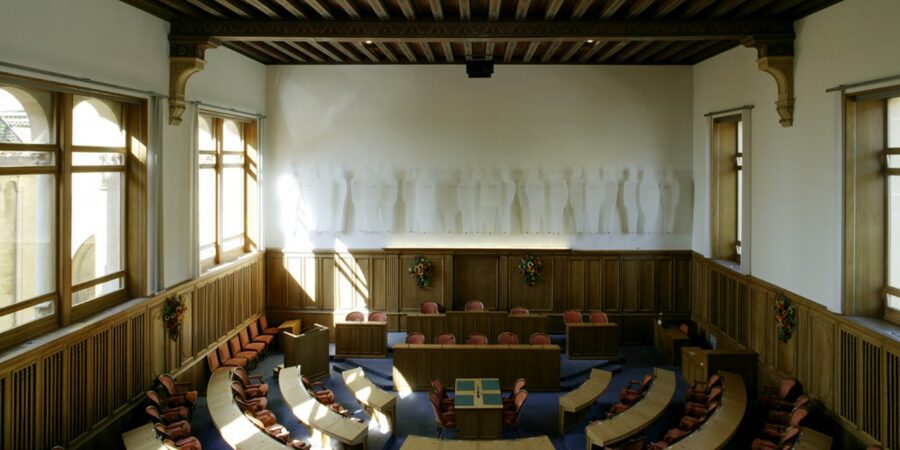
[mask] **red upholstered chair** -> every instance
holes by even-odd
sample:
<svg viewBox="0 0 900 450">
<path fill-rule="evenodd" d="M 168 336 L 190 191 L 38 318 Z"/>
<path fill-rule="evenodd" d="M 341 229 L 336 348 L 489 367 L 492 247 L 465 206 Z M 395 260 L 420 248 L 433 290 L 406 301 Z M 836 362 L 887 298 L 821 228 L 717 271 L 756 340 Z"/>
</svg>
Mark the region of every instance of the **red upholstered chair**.
<svg viewBox="0 0 900 450">
<path fill-rule="evenodd" d="M 630 405 L 637 401 L 646 391 L 653 379 L 653 374 L 646 374 L 641 381 L 635 380 L 631 380 L 628 385 L 620 391 L 620 402 Z"/>
<path fill-rule="evenodd" d="M 612 446 L 605 447 L 609 449 L 620 450 L 643 450 L 645 441 L 645 436 L 641 435 L 627 439 L 623 443 Z"/>
<path fill-rule="evenodd" d="M 241 406 L 245 409 L 257 412 L 267 409 L 268 403 L 266 397 L 261 396 L 259 397 L 251 397 L 245 390 L 239 381 L 233 381 L 231 384 L 233 396 L 243 402 Z"/>
<path fill-rule="evenodd" d="M 161 412 L 154 406 L 150 405 L 145 408 L 145 411 L 154 423 L 163 425 L 167 434 L 177 440 L 186 438 L 191 436 L 191 427 L 187 420 L 182 419 L 176 420 L 167 420 Z"/>
<path fill-rule="evenodd" d="M 258 375 L 250 375 L 247 371 L 242 368 L 236 368 L 234 371 L 234 379 L 241 383 L 243 388 L 250 397 L 254 397 L 266 396 L 269 390 L 269 386 L 262 381 L 262 377 Z"/>
<path fill-rule="evenodd" d="M 497 336 L 497 343 L 503 345 L 515 345 L 519 343 L 518 335 L 512 332 L 503 332 Z"/>
<path fill-rule="evenodd" d="M 234 335 L 228 342 L 230 353 L 233 357 L 247 359 L 249 367 L 255 367 L 259 357 L 259 353 L 255 351 L 243 350 L 237 335 Z"/>
<path fill-rule="evenodd" d="M 705 382 L 701 381 L 697 381 L 686 391 L 685 400 L 689 402 L 706 402 L 709 393 L 712 388 L 721 386 L 722 379 L 721 375 L 714 374 Z"/>
<path fill-rule="evenodd" d="M 431 381 L 432 388 L 432 392 L 437 393 L 442 403 L 442 410 L 454 409 L 454 399 L 449 396 L 443 383 L 441 380 L 436 378 Z"/>
<path fill-rule="evenodd" d="M 218 357 L 217 351 L 212 351 L 206 354 L 206 358 L 209 366 L 210 372 L 214 372 L 216 370 L 221 367 Z"/>
<path fill-rule="evenodd" d="M 277 423 L 277 417 L 269 409 L 265 409 L 258 411 L 254 411 L 250 408 L 246 407 L 246 404 L 237 399 L 235 399 L 238 403 L 239 407 L 243 413 L 247 414 L 248 413 L 252 414 L 255 418 L 267 426 L 272 425 Z"/>
<path fill-rule="evenodd" d="M 361 322 L 365 321 L 365 317 L 363 313 L 358 311 L 353 311 L 349 313 L 345 316 L 345 321 L 360 322 Z"/>
<path fill-rule="evenodd" d="M 408 333 L 408 334 L 405 340 L 405 344 L 424 344 L 426 340 L 424 334 L 416 332 Z"/>
<path fill-rule="evenodd" d="M 536 332 L 531 335 L 529 339 L 529 345 L 550 345 L 551 343 L 550 337 L 546 333 Z"/>
<path fill-rule="evenodd" d="M 184 406 L 169 406 L 164 399 L 160 399 L 158 395 L 155 391 L 146 391 L 145 395 L 149 403 L 157 408 L 166 420 L 172 421 L 183 420 L 189 420 L 191 414 L 189 409 Z"/>
<path fill-rule="evenodd" d="M 468 311 L 484 311 L 485 308 L 483 302 L 482 302 L 478 300 L 469 300 L 465 305 L 465 310 Z"/>
<path fill-rule="evenodd" d="M 323 383 L 318 381 L 312 382 L 306 375 L 301 375 L 301 378 L 304 385 L 316 398 L 319 402 L 325 405 L 329 405 L 335 402 L 335 398 L 333 392 L 325 388 Z"/>
<path fill-rule="evenodd" d="M 248 365 L 249 361 L 247 358 L 237 357 L 233 357 L 230 352 L 227 343 L 222 343 L 217 349 L 218 355 L 222 366 L 231 367 L 244 367 Z"/>
<path fill-rule="evenodd" d="M 473 333 L 467 338 L 466 344 L 473 345 L 484 345 L 488 344 L 488 338 L 484 334 L 480 333 Z"/>
<path fill-rule="evenodd" d="M 239 340 L 241 344 L 241 349 L 245 351 L 254 351 L 262 355 L 266 354 L 267 348 L 267 344 L 263 342 L 252 342 L 249 336 L 247 329 L 243 328 L 238 333 Z"/>
<path fill-rule="evenodd" d="M 809 412 L 807 408 L 801 407 L 794 410 L 790 415 L 788 424 L 785 425 L 773 423 L 766 423 L 763 428 L 762 432 L 765 437 L 772 438 L 778 438 L 790 427 L 800 427 L 807 417 Z"/>
<path fill-rule="evenodd" d="M 788 450 L 793 447 L 793 444 L 799 436 L 800 430 L 799 428 L 791 427 L 786 430 L 776 441 L 764 438 L 755 439 L 751 444 L 751 450 L 767 450 L 771 449 Z"/>
<path fill-rule="evenodd" d="M 380 311 L 370 312 L 368 319 L 369 322 L 388 322 L 386 313 Z"/>
<path fill-rule="evenodd" d="M 619 402 L 615 404 L 607 411 L 606 415 L 607 419 L 612 417 L 623 412 L 633 405 Z"/>
<path fill-rule="evenodd" d="M 705 412 L 702 416 L 698 417 L 691 416 L 689 415 L 682 417 L 679 423 L 679 428 L 686 431 L 690 431 L 695 429 L 704 423 L 713 413 L 719 406 L 719 401 L 714 401 L 709 404 Z"/>
<path fill-rule="evenodd" d="M 435 344 L 450 345 L 456 344 L 456 340 L 454 335 L 450 333 L 446 333 L 440 335 L 435 338 Z"/>
<path fill-rule="evenodd" d="M 679 326 L 679 330 L 684 334 L 688 336 L 690 336 L 689 330 L 690 332 L 689 325 L 686 323 L 681 323 Z"/>
<path fill-rule="evenodd" d="M 276 423 L 268 426 L 258 419 L 251 413 L 245 411 L 244 416 L 259 429 L 280 442 L 286 443 L 290 436 L 290 432 L 286 428 L 281 425 Z"/>
<path fill-rule="evenodd" d="M 456 422 L 455 411 L 451 410 L 444 410 L 442 402 L 439 396 L 436 392 L 433 391 L 428 394 L 435 418 L 436 432 L 438 437 L 442 438 L 443 429 L 456 429 Z"/>
<path fill-rule="evenodd" d="M 176 439 L 167 432 L 165 426 L 157 422 L 154 426 L 154 428 L 157 434 L 164 442 L 167 440 L 171 442 L 174 447 L 171 448 L 186 450 L 201 450 L 202 447 L 198 439 L 193 436 L 180 439 Z"/>
<path fill-rule="evenodd" d="M 583 321 L 581 312 L 576 310 L 568 310 L 564 312 L 563 319 L 565 323 L 580 323 Z"/>
<path fill-rule="evenodd" d="M 761 407 L 768 408 L 774 407 L 784 402 L 793 403 L 803 392 L 802 384 L 795 378 L 787 378 L 781 381 L 780 387 L 767 386 L 762 394 L 759 395 L 759 402 Z"/>
<path fill-rule="evenodd" d="M 513 428 L 517 437 L 519 437 L 519 433 L 518 428 L 520 413 L 525 402 L 528 396 L 528 392 L 525 390 L 520 390 L 516 396 L 510 408 L 504 410 L 502 422 L 505 428 Z"/>
<path fill-rule="evenodd" d="M 423 302 L 420 306 L 420 313 L 425 314 L 439 314 L 438 303 L 431 301 L 427 302 Z"/>
<path fill-rule="evenodd" d="M 519 378 L 514 382 L 512 390 L 509 396 L 503 396 L 501 400 L 503 404 L 504 409 L 510 409 L 513 403 L 519 392 L 523 390 L 527 383 L 527 380 L 523 378 Z"/>
<path fill-rule="evenodd" d="M 190 383 L 185 382 L 181 383 L 177 382 L 171 375 L 164 373 L 158 376 L 158 380 L 163 388 L 163 395 L 167 398 L 171 405 L 178 406 L 184 406 L 192 409 L 198 397 L 197 391 L 190 390 Z"/>
<path fill-rule="evenodd" d="M 510 314 L 513 315 L 527 315 L 531 312 L 529 310 L 523 307 L 518 306 L 511 308 Z"/>
<path fill-rule="evenodd" d="M 262 315 L 258 320 L 259 324 L 259 329 L 261 334 L 266 335 L 277 336 L 281 330 L 276 327 L 270 327 L 267 321 L 266 315 Z"/>
<path fill-rule="evenodd" d="M 252 322 L 247 328 L 248 331 L 250 331 L 250 342 L 260 342 L 266 345 L 266 347 L 270 346 L 275 339 L 275 336 L 268 334 L 260 334 L 259 330 L 256 326 L 256 322 Z"/>
<path fill-rule="evenodd" d="M 705 402 L 687 402 L 685 405 L 685 414 L 696 417 L 700 417 L 706 414 L 710 404 L 718 401 L 721 397 L 722 391 L 722 387 L 715 387 L 710 390 L 710 392 Z"/>
<path fill-rule="evenodd" d="M 775 408 L 769 411 L 768 416 L 768 422 L 786 425 L 789 421 L 790 416 L 794 409 L 808 405 L 810 401 L 809 397 L 805 395 L 801 395 L 793 404 L 788 404 L 786 403 L 780 404 Z"/>
<path fill-rule="evenodd" d="M 590 323 L 608 323 L 608 318 L 605 312 L 599 311 L 595 311 L 590 313 Z"/>
</svg>

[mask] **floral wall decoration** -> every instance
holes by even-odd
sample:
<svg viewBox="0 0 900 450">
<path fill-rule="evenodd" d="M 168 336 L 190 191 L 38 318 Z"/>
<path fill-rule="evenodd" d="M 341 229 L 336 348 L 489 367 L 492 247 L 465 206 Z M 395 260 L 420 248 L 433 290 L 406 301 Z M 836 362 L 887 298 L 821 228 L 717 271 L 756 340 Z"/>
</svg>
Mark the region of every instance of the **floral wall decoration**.
<svg viewBox="0 0 900 450">
<path fill-rule="evenodd" d="M 796 322 L 795 315 L 795 311 L 788 297 L 782 292 L 776 300 L 773 310 L 779 338 L 783 342 L 788 342 L 792 336 Z"/>
<path fill-rule="evenodd" d="M 174 341 L 180 337 L 182 328 L 182 321 L 187 309 L 185 302 L 181 296 L 166 299 L 163 318 L 167 330 L 168 330 L 170 338 Z"/>
<path fill-rule="evenodd" d="M 520 273 L 523 275 L 524 281 L 530 288 L 540 281 L 543 268 L 541 257 L 529 254 L 520 260 L 518 267 Z"/>
<path fill-rule="evenodd" d="M 434 271 L 433 263 L 426 257 L 422 256 L 416 256 L 413 263 L 408 268 L 408 272 L 414 279 L 417 286 L 421 289 L 427 288 L 431 283 L 431 277 Z"/>
</svg>

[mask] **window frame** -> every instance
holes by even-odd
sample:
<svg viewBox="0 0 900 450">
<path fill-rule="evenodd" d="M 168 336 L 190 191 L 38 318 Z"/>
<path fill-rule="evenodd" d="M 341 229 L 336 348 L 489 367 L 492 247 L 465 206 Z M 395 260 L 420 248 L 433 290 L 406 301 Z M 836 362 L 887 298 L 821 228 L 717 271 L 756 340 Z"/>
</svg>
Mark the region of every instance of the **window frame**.
<svg viewBox="0 0 900 450">
<path fill-rule="evenodd" d="M 890 282 L 891 258 L 890 252 L 891 248 L 890 216 L 891 206 L 890 183 L 892 177 L 900 177 L 900 165 L 896 168 L 891 168 L 888 160 L 890 156 L 900 156 L 900 147 L 890 147 L 889 101 L 895 98 L 900 99 L 900 91 L 894 95 L 884 98 L 884 148 L 882 152 L 883 158 L 884 210 L 884 256 L 885 260 L 884 267 L 883 297 L 884 319 L 900 326 L 900 309 L 891 307 L 888 295 L 900 297 L 900 286 L 892 286 Z"/>
<path fill-rule="evenodd" d="M 707 157 L 709 173 L 708 195 L 709 219 L 709 258 L 725 267 L 743 274 L 750 275 L 751 237 L 751 132 L 751 117 L 752 105 L 720 112 L 707 114 L 708 126 Z M 728 184 L 728 189 L 733 189 L 734 200 L 730 206 L 734 210 L 733 225 L 720 229 L 721 211 L 718 203 L 722 194 L 721 186 L 723 171 L 728 171 L 726 175 L 733 178 L 733 184 Z M 734 130 L 735 143 L 733 154 L 726 158 L 721 158 L 719 154 L 719 130 L 718 125 L 723 123 L 735 123 Z M 735 236 L 727 242 L 719 242 L 722 235 Z M 737 189 L 739 180 L 741 189 Z"/>
<path fill-rule="evenodd" d="M 24 174 L 42 173 L 54 175 L 54 223 L 52 228 L 55 240 L 53 254 L 55 288 L 53 292 L 0 308 L 0 315 L 7 315 L 52 300 L 55 312 L 46 317 L 0 332 L 0 350 L 67 325 L 107 309 L 130 298 L 146 295 L 146 272 L 139 268 L 146 268 L 146 200 L 146 190 L 141 181 L 146 179 L 147 103 L 144 99 L 0 72 L 0 83 L 14 88 L 45 90 L 52 95 L 51 111 L 46 119 L 53 126 L 51 144 L 0 144 L 0 149 L 15 147 L 22 151 L 38 150 L 54 153 L 55 166 L 25 168 L 17 167 L 0 169 L 2 175 L 18 172 Z M 122 269 L 73 284 L 72 214 L 73 196 L 72 175 L 78 173 L 99 173 L 122 172 L 120 233 Z M 119 103 L 121 107 L 121 126 L 125 142 L 122 147 L 103 147 L 87 145 L 73 145 L 73 112 L 75 95 Z M 73 153 L 86 151 L 123 154 L 123 165 L 73 165 Z M 73 306 L 74 293 L 116 279 L 122 279 L 121 288 Z"/>
</svg>

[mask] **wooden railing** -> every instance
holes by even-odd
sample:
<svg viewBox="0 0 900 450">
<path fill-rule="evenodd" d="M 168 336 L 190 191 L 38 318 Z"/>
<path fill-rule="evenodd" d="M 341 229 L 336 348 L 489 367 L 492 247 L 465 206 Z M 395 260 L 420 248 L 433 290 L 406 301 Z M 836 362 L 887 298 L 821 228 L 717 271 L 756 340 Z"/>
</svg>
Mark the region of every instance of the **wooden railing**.
<svg viewBox="0 0 900 450">
<path fill-rule="evenodd" d="M 761 384 L 772 384 L 785 377 L 798 377 L 807 392 L 827 407 L 831 416 L 857 439 L 870 444 L 880 443 L 886 448 L 900 448 L 900 338 L 890 336 L 891 327 L 879 320 L 834 314 L 819 304 L 756 278 L 741 274 L 695 253 L 693 260 L 692 316 L 704 334 L 718 337 L 718 348 L 749 349 L 758 353 Z M 786 342 L 779 340 L 773 316 L 774 302 L 782 292 L 789 298 L 795 310 L 796 324 L 792 338 Z"/>
<path fill-rule="evenodd" d="M 0 448 L 16 449 L 49 448 L 55 445 L 77 448 L 134 407 L 160 372 L 179 374 L 188 369 L 221 341 L 264 311 L 264 256 L 260 253 L 246 256 L 237 262 L 163 292 L 151 298 L 134 299 L 85 320 L 0 353 Z M 188 307 L 180 338 L 171 340 L 163 322 L 165 299 L 180 297 Z"/>
</svg>

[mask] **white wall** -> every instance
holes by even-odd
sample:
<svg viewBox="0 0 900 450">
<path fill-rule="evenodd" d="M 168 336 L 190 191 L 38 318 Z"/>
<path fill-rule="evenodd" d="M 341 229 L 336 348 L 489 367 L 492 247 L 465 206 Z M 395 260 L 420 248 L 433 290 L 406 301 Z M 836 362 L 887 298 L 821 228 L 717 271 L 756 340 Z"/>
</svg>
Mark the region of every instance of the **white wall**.
<svg viewBox="0 0 900 450">
<path fill-rule="evenodd" d="M 748 104 L 756 105 L 752 112 L 752 184 L 751 199 L 752 259 L 751 274 L 816 301 L 835 311 L 840 311 L 841 259 L 841 111 L 838 93 L 825 93 L 826 89 L 837 85 L 900 74 L 900 60 L 895 43 L 900 39 L 900 29 L 895 25 L 900 13 L 900 3 L 893 0 L 846 0 L 796 23 L 795 107 L 793 128 L 781 128 L 775 108 L 776 90 L 774 79 L 756 68 L 756 50 L 738 48 L 694 66 L 693 118 L 695 187 L 693 245 L 694 250 L 709 256 L 708 127 L 703 115 L 708 112 Z"/>
<path fill-rule="evenodd" d="M 0 61 L 167 94 L 169 76 L 168 53 L 168 23 L 119 1 L 111 0 L 2 0 L 0 4 Z M 171 286 L 191 277 L 189 236 L 190 223 L 190 130 L 185 127 L 170 127 L 166 124 L 162 130 L 162 158 L 163 170 L 162 219 L 163 273 L 161 277 L 165 286 Z M 191 78 L 188 84 L 188 100 L 199 100 L 253 112 L 265 112 L 265 67 L 227 49 L 221 48 L 207 51 L 207 65 L 205 70 Z M 38 78 L 53 78 L 0 67 L 0 71 L 17 73 Z M 78 84 L 67 80 L 57 80 L 65 83 Z M 164 116 L 167 124 L 168 111 Z"/>
<path fill-rule="evenodd" d="M 685 214 L 673 235 L 605 235 L 581 238 L 570 232 L 557 235 L 509 235 L 411 234 L 403 233 L 364 235 L 348 233 L 332 236 L 288 230 L 295 221 L 291 187 L 298 182 L 298 172 L 307 167 L 339 167 L 351 172 L 369 167 L 410 168 L 538 168 L 613 167 L 620 171 L 630 166 L 659 169 L 671 166 L 684 176 L 682 209 L 690 211 L 691 129 L 691 71 L 690 67 L 497 66 L 492 79 L 467 79 L 462 65 L 444 66 L 270 67 L 268 77 L 269 152 L 267 156 L 267 246 L 274 248 L 334 247 L 337 239 L 350 248 L 376 248 L 388 246 L 498 246 L 602 248 L 687 248 L 690 244 L 690 213 Z"/>
</svg>

